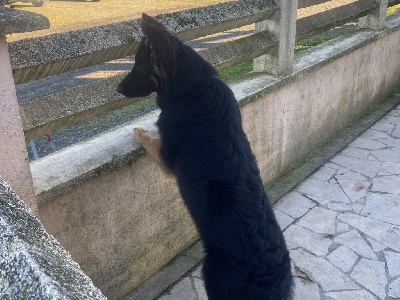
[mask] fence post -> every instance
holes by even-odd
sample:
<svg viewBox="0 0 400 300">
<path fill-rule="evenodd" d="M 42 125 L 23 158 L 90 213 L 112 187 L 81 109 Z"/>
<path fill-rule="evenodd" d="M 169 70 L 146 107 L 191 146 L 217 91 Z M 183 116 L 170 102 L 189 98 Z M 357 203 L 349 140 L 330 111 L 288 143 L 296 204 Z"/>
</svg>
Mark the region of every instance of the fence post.
<svg viewBox="0 0 400 300">
<path fill-rule="evenodd" d="M 40 15 L 7 8 L 0 6 L 0 115 L 0 174 L 34 213 L 38 216 L 38 209 L 33 187 L 33 182 L 30 170 L 26 146 L 19 109 L 8 51 L 6 36 L 7 34 L 24 32 L 40 29 L 49 28 L 49 23 L 48 19 Z"/>
<path fill-rule="evenodd" d="M 255 24 L 255 30 L 258 32 L 267 30 L 273 33 L 278 39 L 278 45 L 272 49 L 270 53 L 256 58 L 253 61 L 253 70 L 256 72 L 269 72 L 278 75 L 285 75 L 291 73 L 293 68 L 295 39 L 296 33 L 296 20 L 297 16 L 298 0 L 279 0 L 279 9 L 277 9 L 269 19 Z"/>
<path fill-rule="evenodd" d="M 388 0 L 373 0 L 378 3 L 379 3 L 379 7 L 375 10 L 374 9 L 373 13 L 359 19 L 359 28 L 366 28 L 375 30 L 379 30 L 384 28 L 386 23 L 386 19 L 388 3 Z"/>
</svg>

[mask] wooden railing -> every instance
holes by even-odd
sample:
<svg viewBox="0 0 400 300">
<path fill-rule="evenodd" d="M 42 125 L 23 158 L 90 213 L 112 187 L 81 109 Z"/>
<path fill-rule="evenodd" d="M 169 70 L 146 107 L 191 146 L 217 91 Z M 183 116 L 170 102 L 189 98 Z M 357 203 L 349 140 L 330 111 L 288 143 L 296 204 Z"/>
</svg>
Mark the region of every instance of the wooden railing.
<svg viewBox="0 0 400 300">
<path fill-rule="evenodd" d="M 219 70 L 224 69 L 256 57 L 254 70 L 271 72 L 280 75 L 288 74 L 292 69 L 294 42 L 360 18 L 368 19 L 360 22 L 361 26 L 377 29 L 384 24 L 387 6 L 399 4 L 400 0 L 334 0 L 330 1 L 316 0 L 282 0 L 278 2 L 271 0 L 241 0 L 154 16 L 183 40 L 187 41 L 247 25 L 257 24 L 255 33 L 200 51 L 201 55 Z M 31 81 L 43 81 L 48 77 L 134 55 L 141 36 L 140 19 L 72 31 L 52 34 L 9 43 L 10 59 L 16 84 L 24 84 L 29 85 Z M 79 123 L 141 100 L 124 98 L 115 92 L 115 88 L 126 72 L 115 70 L 115 74 L 90 83 L 59 90 L 51 94 L 20 103 L 20 108 L 26 141 L 56 130 Z"/>
</svg>

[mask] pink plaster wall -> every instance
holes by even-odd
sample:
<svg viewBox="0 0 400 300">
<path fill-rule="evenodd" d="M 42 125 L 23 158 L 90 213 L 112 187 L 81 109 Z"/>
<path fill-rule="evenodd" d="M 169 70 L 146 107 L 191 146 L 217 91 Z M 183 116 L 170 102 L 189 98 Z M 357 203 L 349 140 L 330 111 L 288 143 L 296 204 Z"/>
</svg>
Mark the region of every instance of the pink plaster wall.
<svg viewBox="0 0 400 300">
<path fill-rule="evenodd" d="M 38 210 L 33 188 L 32 178 L 29 165 L 27 152 L 16 94 L 9 58 L 6 39 L 4 36 L 0 36 L 0 176 L 4 178 L 19 196 L 31 209 L 37 215 Z"/>
<path fill-rule="evenodd" d="M 174 178 L 166 177 L 157 165 L 146 155 L 136 160 L 133 164 L 124 166 L 107 174 L 98 177 L 84 183 L 73 190 L 39 207 L 41 220 L 48 232 L 54 236 L 80 265 L 82 269 L 109 299 L 120 299 L 166 264 L 179 253 L 187 248 L 198 239 L 198 234 L 180 195 Z"/>
</svg>

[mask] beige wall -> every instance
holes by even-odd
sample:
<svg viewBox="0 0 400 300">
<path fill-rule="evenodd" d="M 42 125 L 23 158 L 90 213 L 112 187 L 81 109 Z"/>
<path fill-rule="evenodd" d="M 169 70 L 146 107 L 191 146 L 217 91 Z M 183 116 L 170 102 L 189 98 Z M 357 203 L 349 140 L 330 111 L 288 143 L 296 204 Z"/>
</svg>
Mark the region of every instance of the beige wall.
<svg viewBox="0 0 400 300">
<path fill-rule="evenodd" d="M 197 239 L 197 234 L 190 218 L 179 196 L 175 182 L 161 174 L 159 168 L 145 155 L 129 165 L 88 181 L 69 192 L 40 207 L 41 219 L 49 233 L 53 234 L 105 294 L 112 299 L 126 294 Z M 274 178 L 296 161 L 303 158 L 335 136 L 338 132 L 358 118 L 375 103 L 391 92 L 400 85 L 400 31 L 397 31 L 332 62 L 262 98 L 248 104 L 242 108 L 243 124 L 259 162 L 263 179 L 266 182 Z"/>
</svg>

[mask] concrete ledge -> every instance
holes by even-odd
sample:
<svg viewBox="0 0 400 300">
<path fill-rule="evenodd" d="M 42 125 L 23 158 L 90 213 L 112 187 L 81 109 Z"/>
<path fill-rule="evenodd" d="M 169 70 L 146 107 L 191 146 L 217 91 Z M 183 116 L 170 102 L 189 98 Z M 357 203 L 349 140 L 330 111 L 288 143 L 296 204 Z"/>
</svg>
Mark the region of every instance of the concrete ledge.
<svg viewBox="0 0 400 300">
<path fill-rule="evenodd" d="M 35 13 L 7 8 L 0 5 L 0 36 L 2 36 L 13 33 L 19 33 L 32 31 L 44 29 L 48 29 L 50 26 L 49 20 L 44 16 Z"/>
<path fill-rule="evenodd" d="M 156 128 L 154 124 L 160 111 L 156 111 L 140 119 L 83 142 L 67 148 L 39 160 L 31 162 L 31 169 L 33 176 L 35 189 L 39 205 L 43 204 L 75 187 L 85 181 L 116 169 L 125 164 L 131 163 L 137 158 L 144 154 L 143 149 L 133 137 L 131 129 L 135 126 L 143 126 L 150 129 L 156 134 Z M 240 106 L 245 105 L 279 89 L 279 88 L 303 77 L 315 70 L 350 52 L 387 35 L 400 28 L 400 15 L 388 19 L 387 28 L 379 32 L 368 30 L 361 30 L 333 40 L 313 48 L 295 57 L 294 71 L 292 75 L 284 77 L 279 77 L 262 74 L 231 85 Z"/>
<path fill-rule="evenodd" d="M 47 234 L 42 224 L 35 218 L 31 212 L 12 190 L 0 176 L 0 287 L 0 299 L 106 299 L 87 276 L 83 273 L 78 264 L 72 260 L 70 256 L 53 237 Z"/>
</svg>

